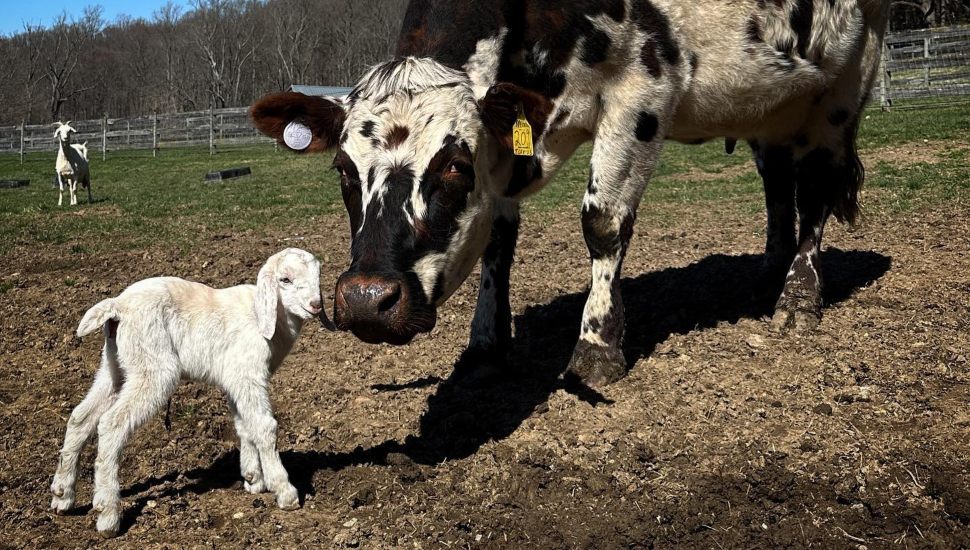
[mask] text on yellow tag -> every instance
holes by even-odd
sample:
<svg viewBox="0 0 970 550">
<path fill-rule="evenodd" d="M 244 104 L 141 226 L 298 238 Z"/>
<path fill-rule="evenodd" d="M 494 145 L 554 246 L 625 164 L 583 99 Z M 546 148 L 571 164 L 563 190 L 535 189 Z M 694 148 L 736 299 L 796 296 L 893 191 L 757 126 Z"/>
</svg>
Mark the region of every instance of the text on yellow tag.
<svg viewBox="0 0 970 550">
<path fill-rule="evenodd" d="M 519 156 L 525 156 L 529 157 L 534 156 L 533 139 L 533 132 L 530 124 L 523 113 L 520 114 L 513 127 L 512 133 L 513 149 L 514 155 Z"/>
</svg>

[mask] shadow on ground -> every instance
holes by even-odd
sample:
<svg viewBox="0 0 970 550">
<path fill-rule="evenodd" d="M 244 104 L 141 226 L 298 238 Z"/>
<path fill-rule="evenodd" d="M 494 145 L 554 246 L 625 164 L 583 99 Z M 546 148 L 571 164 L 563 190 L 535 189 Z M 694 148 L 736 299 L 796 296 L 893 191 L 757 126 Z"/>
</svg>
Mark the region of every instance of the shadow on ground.
<svg viewBox="0 0 970 550">
<path fill-rule="evenodd" d="M 427 413 L 421 418 L 419 435 L 409 436 L 404 442 L 389 441 L 370 449 L 358 448 L 348 453 L 283 452 L 283 460 L 300 494 L 313 493 L 313 475 L 320 470 L 339 470 L 350 465 L 375 464 L 401 466 L 429 465 L 473 455 L 485 442 L 504 439 L 537 410 L 545 406 L 550 394 L 564 387 L 561 378 L 577 338 L 579 321 L 586 296 L 585 292 L 559 296 L 549 303 L 530 307 L 514 320 L 515 330 L 513 362 L 499 374 L 484 378 L 469 377 L 460 364 L 446 381 L 428 377 L 398 386 L 374 386 L 379 391 L 395 391 L 439 384 L 436 392 L 429 397 Z M 622 289 L 627 314 L 626 355 L 630 366 L 650 354 L 671 335 L 712 327 L 723 321 L 733 323 L 745 318 L 758 319 L 771 314 L 781 284 L 767 284 L 761 274 L 762 256 L 716 254 L 683 268 L 670 268 L 623 280 Z M 891 267 L 891 258 L 874 252 L 831 249 L 822 254 L 826 306 L 838 303 L 882 277 Z M 145 493 L 126 517 L 135 518 L 150 498 L 188 491 L 199 492 L 238 485 L 238 453 L 232 452 L 218 459 L 211 467 L 184 474 L 190 484 L 176 484 L 177 473 L 141 483 L 125 492 L 130 495 Z M 593 405 L 610 402 L 594 390 L 581 388 L 566 388 Z"/>
</svg>

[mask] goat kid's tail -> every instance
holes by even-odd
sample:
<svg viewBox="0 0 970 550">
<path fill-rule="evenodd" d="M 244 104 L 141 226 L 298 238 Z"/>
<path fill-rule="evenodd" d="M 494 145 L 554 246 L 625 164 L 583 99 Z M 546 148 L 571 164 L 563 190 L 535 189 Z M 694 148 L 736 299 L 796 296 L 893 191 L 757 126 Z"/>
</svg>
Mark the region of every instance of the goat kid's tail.
<svg viewBox="0 0 970 550">
<path fill-rule="evenodd" d="M 104 325 L 109 320 L 119 321 L 120 317 L 116 307 L 116 302 L 114 298 L 110 298 L 102 301 L 91 308 L 84 314 L 77 330 L 77 336 L 82 337 L 88 335 Z"/>
</svg>

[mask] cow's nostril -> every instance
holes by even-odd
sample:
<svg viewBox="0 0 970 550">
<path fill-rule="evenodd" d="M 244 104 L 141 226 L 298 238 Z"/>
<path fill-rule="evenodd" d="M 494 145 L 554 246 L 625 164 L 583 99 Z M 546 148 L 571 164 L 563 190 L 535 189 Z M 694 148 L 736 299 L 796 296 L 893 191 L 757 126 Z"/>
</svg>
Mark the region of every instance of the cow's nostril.
<svg viewBox="0 0 970 550">
<path fill-rule="evenodd" d="M 399 283 L 393 282 L 391 283 L 387 283 L 383 290 L 381 298 L 378 307 L 378 312 L 382 314 L 387 312 L 394 308 L 400 301 L 401 297 L 401 287 Z"/>
</svg>

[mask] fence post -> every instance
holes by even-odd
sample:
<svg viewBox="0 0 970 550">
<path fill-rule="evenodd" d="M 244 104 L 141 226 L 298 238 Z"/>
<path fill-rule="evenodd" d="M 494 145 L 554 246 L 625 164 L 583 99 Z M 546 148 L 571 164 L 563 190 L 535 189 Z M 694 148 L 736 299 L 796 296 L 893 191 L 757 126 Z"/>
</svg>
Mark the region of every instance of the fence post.
<svg viewBox="0 0 970 550">
<path fill-rule="evenodd" d="M 106 161 L 106 152 L 107 148 L 106 146 L 107 142 L 106 139 L 108 120 L 106 113 L 102 120 L 102 161 Z"/>
<path fill-rule="evenodd" d="M 158 149 L 157 144 L 157 139 L 158 135 L 157 130 L 157 114 L 153 112 L 152 119 L 152 144 L 153 158 L 157 158 L 157 153 Z"/>
<path fill-rule="evenodd" d="M 929 64 L 930 56 L 930 42 L 931 38 L 929 36 L 924 38 L 923 42 L 924 48 L 924 85 L 929 91 L 930 83 L 930 62 Z"/>
<path fill-rule="evenodd" d="M 24 164 L 25 150 L 25 119 L 22 119 L 22 123 L 20 129 L 20 164 L 22 165 Z"/>
<path fill-rule="evenodd" d="M 880 102 L 882 111 L 889 111 L 892 104 L 891 94 L 890 69 L 889 64 L 890 60 L 889 47 L 888 42 L 884 40 L 881 55 L 881 67 L 882 77 L 880 80 Z"/>
<path fill-rule="evenodd" d="M 214 100 L 210 102 L 209 117 L 209 143 L 210 155 L 215 155 L 215 145 L 214 122 Z"/>
</svg>

